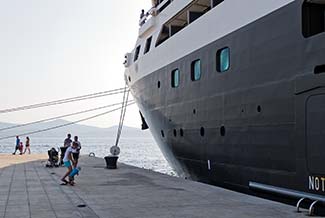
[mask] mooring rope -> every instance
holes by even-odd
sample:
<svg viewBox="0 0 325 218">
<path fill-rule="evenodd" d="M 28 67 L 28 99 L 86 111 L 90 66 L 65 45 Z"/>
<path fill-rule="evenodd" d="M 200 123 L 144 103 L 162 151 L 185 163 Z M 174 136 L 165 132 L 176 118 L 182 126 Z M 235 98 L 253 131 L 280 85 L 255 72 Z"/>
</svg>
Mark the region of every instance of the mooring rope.
<svg viewBox="0 0 325 218">
<path fill-rule="evenodd" d="M 38 108 L 45 107 L 73 102 L 91 99 L 108 96 L 118 94 L 124 93 L 124 88 L 118 88 L 120 89 L 115 89 L 106 91 L 89 94 L 85 95 L 79 96 L 63 99 L 51 101 L 40 103 L 29 105 L 22 106 L 11 108 L 4 109 L 0 110 L 0 114 L 4 113 L 17 112 L 15 111 L 28 110 Z"/>
<path fill-rule="evenodd" d="M 27 132 L 19 134 L 11 135 L 12 136 L 1 137 L 0 140 L 2 140 L 12 138 L 17 136 L 17 135 L 21 136 L 25 136 L 48 131 L 59 128 L 75 124 L 92 119 L 102 116 L 103 116 L 109 113 L 122 109 L 122 107 L 119 107 L 96 115 L 81 119 L 80 119 L 76 121 L 71 122 L 64 124 L 59 125 L 47 128 L 35 131 Z M 134 104 L 134 102 L 126 105 L 125 108 L 130 105 Z"/>
<path fill-rule="evenodd" d="M 14 125 L 12 126 L 1 128 L 0 127 L 0 132 L 6 130 L 8 130 L 21 127 L 27 126 L 31 125 L 45 122 L 54 120 L 63 118 L 72 116 L 81 114 L 86 113 L 111 107 L 116 106 L 123 104 L 123 102 L 119 103 L 117 103 L 104 106 L 94 108 L 86 110 L 76 112 L 67 114 L 54 117 L 43 119 L 26 123 Z M 132 100 L 128 102 L 131 103 L 134 101 Z"/>
<path fill-rule="evenodd" d="M 119 146 L 118 145 L 122 130 L 125 116 L 127 104 L 130 90 L 127 89 L 127 83 L 125 86 L 123 97 L 121 112 L 120 117 L 118 129 L 117 134 L 116 143 L 115 141 L 115 146 Z"/>
</svg>

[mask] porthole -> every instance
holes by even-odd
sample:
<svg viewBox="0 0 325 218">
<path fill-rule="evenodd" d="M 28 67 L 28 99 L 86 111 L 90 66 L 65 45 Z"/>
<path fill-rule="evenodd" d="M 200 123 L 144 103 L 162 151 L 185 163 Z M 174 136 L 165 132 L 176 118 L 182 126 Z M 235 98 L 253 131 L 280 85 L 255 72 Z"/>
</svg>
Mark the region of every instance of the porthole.
<svg viewBox="0 0 325 218">
<path fill-rule="evenodd" d="M 196 109 L 193 109 L 193 114 L 196 114 Z"/>
<path fill-rule="evenodd" d="M 230 66 L 230 49 L 227 47 L 224 48 L 219 50 L 218 50 L 216 55 L 217 67 L 217 71 L 221 73 L 226 71 L 229 70 Z"/>
<path fill-rule="evenodd" d="M 205 135 L 205 131 L 204 127 L 201 127 L 200 131 L 200 135 L 203 137 Z"/>
<path fill-rule="evenodd" d="M 131 77 L 129 75 L 128 78 L 129 82 L 131 82 Z"/>
<path fill-rule="evenodd" d="M 164 132 L 165 131 L 161 130 L 161 136 L 164 137 L 165 137 Z"/>
<path fill-rule="evenodd" d="M 258 104 L 257 111 L 258 112 L 260 113 L 261 111 L 261 106 L 259 105 Z"/>
<path fill-rule="evenodd" d="M 184 137 L 182 136 L 184 136 L 184 132 L 182 128 L 180 130 L 180 136 Z"/>
<path fill-rule="evenodd" d="M 172 71 L 171 76 L 171 86 L 172 88 L 176 88 L 179 87 L 180 81 L 180 70 L 178 69 L 176 69 Z"/>
<path fill-rule="evenodd" d="M 199 59 L 196 60 L 191 63 L 191 79 L 192 81 L 196 81 L 200 80 L 201 76 L 201 60 Z"/>
<path fill-rule="evenodd" d="M 173 131 L 174 136 L 176 137 L 177 135 L 177 130 L 175 128 Z"/>
<path fill-rule="evenodd" d="M 224 126 L 221 126 L 220 130 L 220 134 L 221 136 L 225 136 L 226 132 L 226 130 Z"/>
<path fill-rule="evenodd" d="M 157 86 L 159 89 L 160 87 L 160 81 L 158 81 Z"/>
</svg>

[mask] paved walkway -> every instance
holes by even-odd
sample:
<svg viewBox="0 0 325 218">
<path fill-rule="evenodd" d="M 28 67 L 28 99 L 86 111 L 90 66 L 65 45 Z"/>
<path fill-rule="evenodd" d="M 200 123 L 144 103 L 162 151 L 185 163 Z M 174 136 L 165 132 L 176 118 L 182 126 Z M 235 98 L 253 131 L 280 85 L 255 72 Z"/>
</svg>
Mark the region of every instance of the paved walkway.
<svg viewBox="0 0 325 218">
<path fill-rule="evenodd" d="M 80 176 L 76 178 L 77 186 L 60 186 L 59 177 L 64 174 L 65 168 L 44 168 L 45 162 L 41 160 L 21 163 L 0 168 L 0 217 L 11 218 L 25 217 L 40 218 L 77 217 L 94 218 L 98 217 L 103 218 L 152 218 L 156 217 L 163 218 L 193 218 L 232 217 L 237 218 L 268 217 L 285 217 L 292 218 L 306 217 L 306 213 L 296 213 L 294 207 L 246 195 L 233 192 L 219 188 L 177 178 L 121 164 L 117 170 L 110 170 L 104 169 L 104 160 L 99 158 L 81 157 L 80 165 L 82 169 Z M 28 155 L 20 157 L 6 157 L 21 160 Z M 0 154 L 0 167 L 5 158 Z M 29 157 L 29 161 L 42 157 Z"/>
</svg>

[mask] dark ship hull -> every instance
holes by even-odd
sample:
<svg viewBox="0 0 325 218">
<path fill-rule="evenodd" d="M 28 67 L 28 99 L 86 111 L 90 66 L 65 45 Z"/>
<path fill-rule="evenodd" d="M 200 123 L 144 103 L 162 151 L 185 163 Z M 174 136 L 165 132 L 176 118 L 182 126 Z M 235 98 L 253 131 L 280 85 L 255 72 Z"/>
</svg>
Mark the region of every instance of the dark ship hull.
<svg viewBox="0 0 325 218">
<path fill-rule="evenodd" d="M 296 1 L 280 9 L 199 49 L 192 53 L 138 80 L 130 87 L 133 95 L 155 139 L 169 161 L 180 174 L 202 182 L 248 191 L 251 182 L 325 196 L 325 68 L 325 33 L 313 34 L 315 28 L 309 26 L 313 19 L 305 15 L 310 9 L 303 8 L 302 1 Z M 230 69 L 223 73 L 216 72 L 216 51 L 226 46 L 230 48 Z M 201 80 L 193 82 L 190 77 L 191 61 L 200 58 L 202 66 Z M 179 87 L 172 89 L 170 72 L 178 67 L 181 73 Z"/>
</svg>

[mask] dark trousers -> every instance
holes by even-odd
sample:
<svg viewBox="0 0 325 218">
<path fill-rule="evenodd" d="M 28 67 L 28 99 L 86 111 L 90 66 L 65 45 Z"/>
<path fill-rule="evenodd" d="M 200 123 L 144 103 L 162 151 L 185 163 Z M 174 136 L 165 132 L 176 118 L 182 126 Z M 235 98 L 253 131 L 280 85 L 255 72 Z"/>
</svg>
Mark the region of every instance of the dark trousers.
<svg viewBox="0 0 325 218">
<path fill-rule="evenodd" d="M 19 150 L 19 146 L 17 146 L 16 145 L 15 150 L 13 154 L 16 154 L 16 151 Z"/>
</svg>

